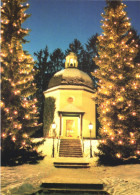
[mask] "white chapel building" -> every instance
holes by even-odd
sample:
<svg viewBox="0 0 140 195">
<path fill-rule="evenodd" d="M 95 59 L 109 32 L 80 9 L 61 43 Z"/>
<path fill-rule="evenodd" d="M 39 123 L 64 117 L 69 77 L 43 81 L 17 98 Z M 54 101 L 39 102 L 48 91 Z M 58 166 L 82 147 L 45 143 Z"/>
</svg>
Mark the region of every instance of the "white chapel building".
<svg viewBox="0 0 140 195">
<path fill-rule="evenodd" d="M 77 56 L 73 52 L 69 52 L 71 53 L 66 57 L 65 65 L 65 69 L 57 72 L 50 80 L 48 88 L 44 93 L 45 98 L 51 97 L 55 98 L 55 105 L 56 107 L 54 115 L 54 121 L 56 125 L 55 131 L 56 133 L 56 137 L 60 139 L 81 139 L 96 138 L 96 105 L 94 99 L 93 101 L 93 97 L 95 90 L 92 80 L 88 74 L 78 69 L 78 63 Z M 49 132 L 49 138 L 53 137 L 53 130 L 51 125 Z M 89 124 L 92 124 L 92 127 L 89 132 Z M 44 137 L 45 135 L 45 127 L 44 129 Z"/>
</svg>

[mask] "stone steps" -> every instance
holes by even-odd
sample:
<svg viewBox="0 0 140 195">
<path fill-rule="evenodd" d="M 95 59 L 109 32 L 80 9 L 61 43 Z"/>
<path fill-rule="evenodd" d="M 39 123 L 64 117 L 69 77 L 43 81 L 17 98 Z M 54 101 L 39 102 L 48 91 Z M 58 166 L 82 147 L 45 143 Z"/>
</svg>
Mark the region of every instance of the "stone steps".
<svg viewBox="0 0 140 195">
<path fill-rule="evenodd" d="M 105 195 L 109 194 L 107 192 L 103 190 L 103 184 L 99 183 L 100 184 L 96 183 L 94 184 L 88 183 L 42 183 L 41 188 L 42 189 L 38 191 L 38 194 L 43 194 L 41 193 L 46 194 L 92 194 Z"/>
<path fill-rule="evenodd" d="M 61 139 L 60 142 L 59 157 L 76 157 L 78 158 L 81 157 L 79 158 L 83 157 L 81 145 L 81 143 L 79 139 Z"/>
<path fill-rule="evenodd" d="M 57 168 L 89 168 L 90 167 L 89 163 L 84 163 L 80 162 L 82 163 L 78 162 L 54 162 L 54 166 Z"/>
</svg>

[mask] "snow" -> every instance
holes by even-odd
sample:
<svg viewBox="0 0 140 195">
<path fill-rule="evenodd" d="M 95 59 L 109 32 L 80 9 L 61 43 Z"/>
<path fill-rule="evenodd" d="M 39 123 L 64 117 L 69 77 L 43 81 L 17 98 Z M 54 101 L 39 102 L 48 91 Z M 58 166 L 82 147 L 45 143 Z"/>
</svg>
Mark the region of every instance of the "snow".
<svg viewBox="0 0 140 195">
<path fill-rule="evenodd" d="M 63 84 L 70 85 L 68 84 L 73 85 L 80 85 L 78 84 L 82 85 L 89 86 L 87 87 L 93 88 L 93 82 L 89 75 L 86 73 L 76 68 L 68 68 L 61 70 L 54 74 L 54 75 L 51 79 L 49 83 L 49 88 L 57 86 Z"/>
<path fill-rule="evenodd" d="M 112 195 L 140 195 L 140 164 L 130 165 L 123 165 L 112 167 L 103 167 L 105 166 L 98 167 L 91 157 L 91 159 L 85 159 L 91 163 L 91 167 L 86 169 L 72 169 L 56 168 L 53 166 L 53 162 L 59 160 L 70 160 L 67 158 L 53 158 L 46 156 L 39 164 L 33 165 L 25 164 L 20 166 L 10 167 L 1 167 L 1 194 L 4 195 L 10 194 L 13 195 L 21 195 L 27 192 L 33 192 L 33 190 L 38 189 L 42 182 L 76 182 L 80 183 L 87 182 L 91 183 L 97 180 L 104 184 L 104 189 Z"/>
</svg>

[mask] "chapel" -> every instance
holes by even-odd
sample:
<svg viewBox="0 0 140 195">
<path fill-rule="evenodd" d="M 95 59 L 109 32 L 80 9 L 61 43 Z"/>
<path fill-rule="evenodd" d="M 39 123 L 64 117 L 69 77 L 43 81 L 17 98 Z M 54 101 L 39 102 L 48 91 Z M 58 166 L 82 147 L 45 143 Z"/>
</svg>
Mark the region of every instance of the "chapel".
<svg viewBox="0 0 140 195">
<path fill-rule="evenodd" d="M 72 51 L 66 56 L 65 65 L 65 69 L 61 70 L 54 74 L 49 83 L 48 88 L 44 93 L 45 98 L 52 97 L 55 99 L 55 103 L 54 122 L 56 124 L 55 129 L 55 137 L 62 139 L 83 139 L 96 138 L 96 105 L 94 99 L 93 101 L 93 97 L 95 90 L 91 77 L 86 73 L 78 69 L 78 62 L 77 57 Z M 53 137 L 54 135 L 53 128 L 51 125 L 48 136 Z M 44 134 L 44 138 L 46 135 L 46 130 L 45 126 L 43 130 Z M 90 124 L 92 128 L 88 129 Z"/>
</svg>

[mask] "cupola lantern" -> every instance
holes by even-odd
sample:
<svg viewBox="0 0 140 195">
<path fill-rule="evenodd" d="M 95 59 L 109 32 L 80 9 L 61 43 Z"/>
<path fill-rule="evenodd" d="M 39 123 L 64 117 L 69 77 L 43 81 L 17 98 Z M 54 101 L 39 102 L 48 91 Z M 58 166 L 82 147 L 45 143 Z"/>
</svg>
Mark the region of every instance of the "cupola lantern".
<svg viewBox="0 0 140 195">
<path fill-rule="evenodd" d="M 66 56 L 65 67 L 66 68 L 77 68 L 78 66 L 77 56 L 72 52 L 70 52 L 70 54 Z"/>
</svg>

